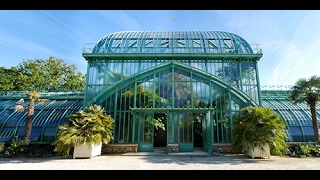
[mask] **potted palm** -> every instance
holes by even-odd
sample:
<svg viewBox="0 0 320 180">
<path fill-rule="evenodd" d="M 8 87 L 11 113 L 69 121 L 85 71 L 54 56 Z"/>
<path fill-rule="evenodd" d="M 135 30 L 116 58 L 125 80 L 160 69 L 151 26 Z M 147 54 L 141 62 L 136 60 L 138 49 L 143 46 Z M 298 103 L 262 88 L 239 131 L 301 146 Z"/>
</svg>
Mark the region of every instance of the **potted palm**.
<svg viewBox="0 0 320 180">
<path fill-rule="evenodd" d="M 56 139 L 53 143 L 54 147 L 54 151 L 59 155 L 69 156 L 70 153 L 73 149 L 73 158 L 90 158 L 94 156 L 101 155 L 102 144 L 108 144 L 113 138 L 113 124 L 114 120 L 111 116 L 106 114 L 104 108 L 98 105 L 92 105 L 82 110 L 81 110 L 76 113 L 68 115 L 69 121 L 66 122 L 58 127 L 58 131 Z"/>
<path fill-rule="evenodd" d="M 253 106 L 249 106 L 240 110 L 240 115 L 234 120 L 233 137 L 232 148 L 237 152 L 243 152 L 244 155 L 253 157 L 266 157 L 270 158 L 270 154 L 279 155 L 281 156 L 286 154 L 288 147 L 286 142 L 287 138 L 285 131 L 286 126 L 284 120 L 281 119 L 279 114 L 275 113 L 272 109 L 267 107 Z"/>
</svg>

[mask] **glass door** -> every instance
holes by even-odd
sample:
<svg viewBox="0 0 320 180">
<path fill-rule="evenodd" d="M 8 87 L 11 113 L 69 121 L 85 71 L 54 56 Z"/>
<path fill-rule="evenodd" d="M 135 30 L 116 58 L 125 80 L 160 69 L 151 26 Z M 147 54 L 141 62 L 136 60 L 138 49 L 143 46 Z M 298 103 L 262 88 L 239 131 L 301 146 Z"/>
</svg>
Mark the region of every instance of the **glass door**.
<svg viewBox="0 0 320 180">
<path fill-rule="evenodd" d="M 211 153 L 213 152 L 213 146 L 212 148 L 213 140 L 213 123 L 210 123 L 214 121 L 212 121 L 212 117 L 213 119 L 212 114 L 213 116 L 212 109 L 205 114 L 205 116 L 202 116 L 202 131 L 203 145 L 203 149 Z"/>
<path fill-rule="evenodd" d="M 179 112 L 170 112 L 169 114 L 168 112 L 167 127 L 167 141 L 168 145 L 171 144 L 178 144 L 179 150 L 179 152 L 192 152 L 194 151 L 193 144 L 193 113 Z"/>
<path fill-rule="evenodd" d="M 177 113 L 179 114 L 178 118 L 179 122 L 179 133 L 178 131 L 179 139 L 179 152 L 193 152 L 194 150 L 193 142 L 194 138 L 193 131 L 193 124 L 194 118 L 193 113 Z"/>
<path fill-rule="evenodd" d="M 154 131 L 154 117 L 153 113 L 145 112 L 136 112 L 135 114 L 135 118 L 138 119 L 139 124 L 138 129 L 138 152 L 152 152 L 153 150 Z"/>
</svg>

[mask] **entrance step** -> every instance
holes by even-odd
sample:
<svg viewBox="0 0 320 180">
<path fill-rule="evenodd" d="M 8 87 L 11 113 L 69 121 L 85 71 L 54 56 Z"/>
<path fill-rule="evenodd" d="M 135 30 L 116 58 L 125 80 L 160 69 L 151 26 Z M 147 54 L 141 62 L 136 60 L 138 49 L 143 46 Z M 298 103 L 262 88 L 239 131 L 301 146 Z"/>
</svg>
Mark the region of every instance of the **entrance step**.
<svg viewBox="0 0 320 180">
<path fill-rule="evenodd" d="M 167 153 L 166 151 L 166 147 L 154 147 L 153 150 L 153 152 L 132 152 L 124 153 L 123 156 L 190 156 L 195 157 L 195 156 L 199 157 L 210 156 L 219 156 L 223 154 L 212 153 L 209 153 L 205 151 L 204 151 L 202 147 L 194 147 L 194 151 L 192 152 L 181 152 Z"/>
</svg>

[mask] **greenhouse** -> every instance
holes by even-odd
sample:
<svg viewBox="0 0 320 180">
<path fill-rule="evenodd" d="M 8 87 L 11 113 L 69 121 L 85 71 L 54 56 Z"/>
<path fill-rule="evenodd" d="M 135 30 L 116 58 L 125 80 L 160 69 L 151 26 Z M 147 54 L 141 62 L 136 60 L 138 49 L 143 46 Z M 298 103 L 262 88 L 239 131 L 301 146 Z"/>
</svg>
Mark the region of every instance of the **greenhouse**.
<svg viewBox="0 0 320 180">
<path fill-rule="evenodd" d="M 66 117 L 67 115 L 72 114 L 80 110 L 83 106 L 83 100 L 84 92 L 72 91 L 41 91 L 41 98 L 47 99 L 51 100 L 49 102 L 41 103 L 36 103 L 34 107 L 35 111 L 34 112 L 32 127 L 32 131 L 30 137 L 30 142 L 37 142 L 52 143 L 55 139 L 57 132 L 57 127 L 62 124 L 68 120 Z M 26 108 L 28 104 L 29 100 L 27 100 L 24 92 L 12 92 L 14 93 L 2 94 L 0 97 L 0 142 L 10 142 L 13 137 L 17 136 L 21 139 L 24 139 L 25 124 L 27 112 L 14 112 L 14 109 L 17 104 L 16 104 L 21 98 L 26 99 L 22 105 Z"/>
<path fill-rule="evenodd" d="M 258 63 L 262 56 L 262 50 L 259 44 L 250 44 L 239 36 L 228 32 L 212 31 L 123 31 L 109 34 L 103 37 L 96 43 L 86 44 L 81 54 L 88 63 L 87 72 L 87 79 L 85 92 L 52 92 L 44 91 L 42 95 L 52 100 L 43 104 L 36 104 L 31 141 L 38 142 L 51 143 L 54 139 L 59 125 L 67 121 L 66 116 L 93 104 L 97 104 L 103 106 L 107 113 L 114 118 L 114 140 L 109 144 L 127 146 L 136 145 L 139 152 L 150 152 L 156 147 L 176 147 L 181 152 L 192 152 L 195 147 L 200 147 L 209 152 L 213 152 L 214 145 L 223 144 L 231 144 L 232 140 L 231 134 L 233 119 L 239 115 L 240 109 L 249 106 L 263 106 L 271 108 L 285 120 L 287 127 L 287 132 L 290 142 L 303 142 L 314 141 L 311 116 L 307 104 L 293 105 L 289 99 L 290 89 L 272 88 L 260 85 L 259 78 Z M 0 96 L 0 141 L 8 142 L 12 137 L 17 135 L 23 137 L 24 129 L 25 113 L 15 113 L 14 108 L 16 101 L 23 97 L 23 93 L 13 93 Z"/>
</svg>

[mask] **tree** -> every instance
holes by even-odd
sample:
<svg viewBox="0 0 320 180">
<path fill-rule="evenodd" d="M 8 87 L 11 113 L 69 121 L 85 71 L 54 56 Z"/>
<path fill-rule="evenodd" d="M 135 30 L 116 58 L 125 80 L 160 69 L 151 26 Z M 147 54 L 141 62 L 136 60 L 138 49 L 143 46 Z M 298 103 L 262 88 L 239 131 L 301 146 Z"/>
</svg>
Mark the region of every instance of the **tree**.
<svg viewBox="0 0 320 180">
<path fill-rule="evenodd" d="M 0 95 L 5 94 L 13 89 L 14 89 L 14 77 L 19 76 L 18 71 L 14 71 L 13 69 L 7 69 L 4 67 L 0 67 Z"/>
<path fill-rule="evenodd" d="M 85 88 L 86 75 L 84 75 L 80 72 L 76 72 L 77 68 L 75 65 L 68 65 L 61 59 L 57 59 L 52 56 L 47 60 L 40 59 L 30 60 L 25 60 L 17 66 L 10 69 L 0 68 L 0 77 L 5 77 L 0 79 L 0 90 L 5 91 L 35 89 L 40 90 L 84 90 Z"/>
<path fill-rule="evenodd" d="M 24 141 L 27 146 L 30 142 L 30 138 L 32 127 L 32 122 L 34 113 L 34 109 L 35 101 L 42 102 L 46 102 L 50 100 L 46 99 L 40 99 L 41 94 L 38 92 L 41 90 L 84 90 L 85 86 L 85 82 L 86 76 L 80 72 L 76 72 L 77 67 L 74 65 L 69 66 L 61 59 L 56 59 L 52 56 L 47 60 L 38 59 L 32 60 L 25 60 L 16 67 L 11 67 L 11 69 L 7 69 L 3 67 L 0 67 L 0 94 L 6 93 L 9 91 L 18 90 L 22 90 L 26 92 L 26 96 L 30 101 L 26 109 L 21 104 L 25 103 L 23 98 L 18 101 L 15 108 L 15 112 L 23 112 L 25 109 L 27 112 L 27 116 L 25 124 L 25 134 Z"/>
<path fill-rule="evenodd" d="M 32 129 L 32 122 L 34 113 L 34 109 L 35 101 L 44 102 L 50 101 L 47 99 L 40 99 L 41 94 L 37 91 L 35 90 L 31 91 L 26 91 L 27 99 L 28 97 L 30 101 L 26 109 L 21 104 L 25 103 L 23 98 L 18 101 L 17 104 L 19 105 L 16 105 L 14 111 L 17 112 L 22 112 L 25 110 L 27 111 L 27 115 L 25 125 L 25 129 L 24 142 L 27 146 L 30 142 L 30 137 Z"/>
<path fill-rule="evenodd" d="M 310 108 L 313 127 L 315 140 L 317 144 L 320 144 L 320 139 L 319 135 L 318 122 L 316 114 L 316 106 L 318 102 L 320 93 L 320 77 L 315 75 L 308 78 L 310 79 L 302 78 L 298 79 L 294 86 L 291 88 L 292 92 L 290 98 L 291 96 L 291 100 L 293 100 L 293 104 L 304 103 L 306 102 L 309 106 Z"/>
</svg>

